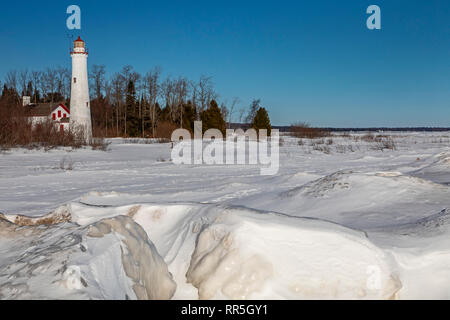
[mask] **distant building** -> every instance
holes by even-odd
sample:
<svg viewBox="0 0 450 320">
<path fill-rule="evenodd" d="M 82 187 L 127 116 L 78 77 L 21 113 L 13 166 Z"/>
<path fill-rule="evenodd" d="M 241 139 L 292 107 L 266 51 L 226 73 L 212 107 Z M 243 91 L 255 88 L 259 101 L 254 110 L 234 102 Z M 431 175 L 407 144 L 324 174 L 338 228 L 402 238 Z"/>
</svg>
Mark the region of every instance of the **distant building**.
<svg viewBox="0 0 450 320">
<path fill-rule="evenodd" d="M 60 131 L 69 130 L 70 114 L 70 109 L 61 103 L 41 103 L 39 104 L 30 104 L 26 105 L 28 108 L 27 113 L 30 120 L 33 126 L 43 123 L 50 120 L 54 122 L 57 127 Z"/>
<path fill-rule="evenodd" d="M 23 96 L 23 101 L 22 99 L 23 103 L 23 106 L 27 106 L 31 104 L 31 97 L 29 96 Z"/>
</svg>

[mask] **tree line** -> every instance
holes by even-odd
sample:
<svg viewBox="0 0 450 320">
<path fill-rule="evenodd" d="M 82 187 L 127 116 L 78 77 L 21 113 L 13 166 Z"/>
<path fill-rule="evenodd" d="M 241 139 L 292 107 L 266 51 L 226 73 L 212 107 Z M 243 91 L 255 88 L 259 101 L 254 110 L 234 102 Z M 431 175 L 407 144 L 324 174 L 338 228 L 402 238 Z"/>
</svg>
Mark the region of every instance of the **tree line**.
<svg viewBox="0 0 450 320">
<path fill-rule="evenodd" d="M 91 105 L 91 112 L 94 134 L 98 137 L 109 137 L 113 136 L 169 138 L 174 129 L 183 128 L 193 131 L 194 121 L 199 120 L 203 121 L 203 129 L 215 128 L 225 132 L 235 118 L 239 123 L 246 123 L 257 129 L 266 129 L 270 132 L 270 122 L 266 109 L 261 107 L 260 99 L 255 99 L 249 107 L 240 107 L 240 98 L 234 98 L 230 101 L 225 100 L 219 101 L 220 96 L 216 91 L 211 77 L 202 76 L 196 81 L 190 80 L 183 76 L 162 78 L 161 68 L 156 67 L 143 74 L 136 72 L 132 66 L 126 65 L 118 72 L 107 78 L 105 65 L 93 65 L 89 74 Z M 22 105 L 22 96 L 31 96 L 31 103 L 47 103 L 62 102 L 70 105 L 70 82 L 71 76 L 68 68 L 48 68 L 42 71 L 10 71 L 6 75 L 0 100 L 0 106 Z"/>
<path fill-rule="evenodd" d="M 42 71 L 32 71 L 24 70 L 19 72 L 15 70 L 7 72 L 4 82 L 3 89 L 11 98 L 19 104 L 22 96 L 31 96 L 31 103 L 55 102 L 66 101 L 70 94 L 70 85 L 71 73 L 66 67 L 57 67 L 55 68 L 47 68 Z"/>
</svg>

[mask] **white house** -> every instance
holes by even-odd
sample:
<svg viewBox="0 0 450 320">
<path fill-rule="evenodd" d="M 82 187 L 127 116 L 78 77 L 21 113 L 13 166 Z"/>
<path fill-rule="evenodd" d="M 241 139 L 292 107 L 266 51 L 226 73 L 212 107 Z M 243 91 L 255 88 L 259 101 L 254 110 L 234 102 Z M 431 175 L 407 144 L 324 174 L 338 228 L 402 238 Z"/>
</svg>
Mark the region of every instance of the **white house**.
<svg viewBox="0 0 450 320">
<path fill-rule="evenodd" d="M 69 129 L 70 115 L 70 110 L 64 104 L 60 103 L 43 103 L 39 104 L 31 104 L 27 106 L 29 109 L 28 115 L 32 124 L 37 125 L 46 121 L 52 120 L 58 128 L 61 131 Z"/>
</svg>

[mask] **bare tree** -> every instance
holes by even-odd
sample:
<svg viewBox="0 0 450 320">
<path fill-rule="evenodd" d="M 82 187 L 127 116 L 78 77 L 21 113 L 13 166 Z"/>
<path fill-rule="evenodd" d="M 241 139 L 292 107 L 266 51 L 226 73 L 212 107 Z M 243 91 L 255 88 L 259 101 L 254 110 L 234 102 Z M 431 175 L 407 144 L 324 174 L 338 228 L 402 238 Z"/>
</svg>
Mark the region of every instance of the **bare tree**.
<svg viewBox="0 0 450 320">
<path fill-rule="evenodd" d="M 197 97 L 198 101 L 197 103 L 199 106 L 199 111 L 200 113 L 204 111 L 208 106 L 210 101 L 217 98 L 217 95 L 214 90 L 214 86 L 211 77 L 209 77 L 202 75 L 198 83 L 197 88 Z"/>
<path fill-rule="evenodd" d="M 228 116 L 228 127 L 231 128 L 231 126 L 233 115 L 237 110 L 236 109 L 237 105 L 240 103 L 240 99 L 238 97 L 234 97 L 230 106 Z"/>
<path fill-rule="evenodd" d="M 10 89 L 14 89 L 16 92 L 17 94 L 18 90 L 18 78 L 16 69 L 11 71 L 8 71 L 6 75 L 5 82 L 6 86 Z"/>
<path fill-rule="evenodd" d="M 112 85 L 110 80 L 105 80 L 104 85 L 105 98 L 108 102 L 109 104 L 112 100 Z"/>
<path fill-rule="evenodd" d="M 21 96 L 24 96 L 26 91 L 27 91 L 28 79 L 29 79 L 28 75 L 28 71 L 27 69 L 20 71 L 18 77 L 19 81 L 20 89 Z"/>
<path fill-rule="evenodd" d="M 37 92 L 39 85 L 40 87 L 41 72 L 39 71 L 32 71 L 31 74 L 31 79 L 33 87 L 35 92 L 33 92 L 34 102 L 35 103 L 37 103 Z"/>
<path fill-rule="evenodd" d="M 144 80 L 139 73 L 136 73 L 135 87 L 136 93 L 138 100 L 138 116 L 140 120 L 141 124 L 141 134 L 143 138 L 145 135 L 145 116 L 144 118 L 145 112 L 146 104 L 144 100 L 145 88 L 145 84 Z"/>
<path fill-rule="evenodd" d="M 239 123 L 242 124 L 244 119 L 244 116 L 247 111 L 248 110 L 244 107 L 243 107 L 239 109 Z"/>
<path fill-rule="evenodd" d="M 48 90 L 46 81 L 46 77 L 44 72 L 39 72 L 39 81 L 38 81 L 41 94 L 42 94 L 42 99 L 45 99 L 46 95 L 47 97 Z"/>
<path fill-rule="evenodd" d="M 169 108 L 171 120 L 175 121 L 176 117 L 175 110 L 176 102 L 175 85 L 175 81 L 168 77 L 162 84 L 161 87 L 161 93 L 165 103 L 166 107 Z"/>
<path fill-rule="evenodd" d="M 253 120 L 256 115 L 257 112 L 260 107 L 260 104 L 261 100 L 259 99 L 254 99 L 251 104 L 247 115 L 245 119 L 245 120 L 247 124 L 252 123 Z"/>
<path fill-rule="evenodd" d="M 95 99 L 99 99 L 102 97 L 102 93 L 105 89 L 105 73 L 106 75 L 105 66 L 103 65 L 93 65 L 90 73 L 91 87 L 93 91 L 95 98 Z"/>
<path fill-rule="evenodd" d="M 226 122 L 228 120 L 229 112 L 230 112 L 228 106 L 227 107 L 227 102 L 226 100 L 222 102 L 220 106 L 220 110 L 223 118 Z"/>
<path fill-rule="evenodd" d="M 183 119 L 184 105 L 186 104 L 188 95 L 189 93 L 189 82 L 186 78 L 182 77 L 179 77 L 174 83 L 176 110 L 176 112 L 179 116 L 180 126 L 180 128 L 183 128 Z"/>
<path fill-rule="evenodd" d="M 123 77 L 121 74 L 117 73 L 115 74 L 114 74 L 111 80 L 111 98 L 115 108 L 116 124 L 116 134 L 118 137 L 119 133 L 119 127 L 122 110 L 124 93 L 125 93 L 125 89 L 123 83 Z"/>
<path fill-rule="evenodd" d="M 196 113 L 196 117 L 198 121 L 199 120 L 199 116 L 198 109 L 199 111 L 198 104 L 198 87 L 196 82 L 194 81 L 190 81 L 189 84 L 191 88 L 191 102 L 194 109 Z"/>
<path fill-rule="evenodd" d="M 45 89 L 46 93 L 50 95 L 50 102 L 53 103 L 54 101 L 54 95 L 57 88 L 57 73 L 55 69 L 50 68 L 46 68 L 44 72 L 43 71 L 43 76 L 41 80 L 43 82 L 43 86 Z"/>
<path fill-rule="evenodd" d="M 7 72 L 5 80 L 5 83 L 8 88 L 17 90 L 17 72 L 16 70 L 12 70 Z"/>
<path fill-rule="evenodd" d="M 221 105 L 221 112 L 223 116 L 223 117 L 227 123 L 227 127 L 230 128 L 231 128 L 232 119 L 233 115 L 236 111 L 236 107 L 237 105 L 240 101 L 240 99 L 236 97 L 234 97 L 229 107 L 227 101 L 222 102 Z M 244 113 L 245 113 L 245 111 L 241 112 Z"/>
<path fill-rule="evenodd" d="M 189 81 L 184 77 L 179 77 L 178 79 L 174 79 L 168 78 L 162 83 L 161 88 L 161 93 L 163 98 L 166 105 L 169 109 L 172 122 L 176 122 L 179 121 L 180 127 L 182 127 L 182 123 L 184 108 L 184 106 L 187 102 L 189 94 L 190 88 Z"/>
<path fill-rule="evenodd" d="M 9 71 L 6 75 L 5 83 L 8 88 L 14 90 L 14 91 L 16 98 L 16 102 L 20 104 L 21 103 L 21 99 L 20 94 L 18 88 L 18 74 L 16 70 L 11 70 L 13 71 Z"/>
<path fill-rule="evenodd" d="M 133 67 L 129 65 L 127 65 L 122 68 L 121 76 L 123 77 L 124 86 L 126 87 L 128 85 L 129 81 L 133 81 L 136 84 L 137 81 L 139 80 L 140 76 L 137 72 L 135 72 Z"/>
<path fill-rule="evenodd" d="M 68 69 L 60 66 L 54 70 L 54 75 L 56 78 L 56 91 L 61 94 L 64 99 L 68 98 L 69 89 L 70 73 Z"/>
<path fill-rule="evenodd" d="M 147 73 L 144 79 L 145 88 L 147 92 L 146 96 L 148 101 L 149 107 L 149 117 L 152 129 L 152 136 L 155 137 L 157 120 L 158 115 L 156 113 L 156 106 L 158 95 L 159 97 L 160 90 L 159 77 L 160 79 L 161 69 L 157 67 Z"/>
<path fill-rule="evenodd" d="M 104 83 L 105 101 L 107 107 L 105 109 L 105 135 L 108 136 L 108 127 L 109 113 L 111 113 L 111 109 L 110 111 L 111 106 L 112 90 L 112 86 L 109 81 L 106 80 Z"/>
</svg>

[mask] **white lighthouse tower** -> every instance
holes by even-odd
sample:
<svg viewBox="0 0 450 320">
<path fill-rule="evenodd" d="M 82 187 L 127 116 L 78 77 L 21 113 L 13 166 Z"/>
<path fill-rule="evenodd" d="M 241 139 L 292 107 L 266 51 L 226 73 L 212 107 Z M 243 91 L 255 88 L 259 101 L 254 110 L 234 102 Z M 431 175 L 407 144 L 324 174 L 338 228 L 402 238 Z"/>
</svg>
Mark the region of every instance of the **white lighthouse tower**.
<svg viewBox="0 0 450 320">
<path fill-rule="evenodd" d="M 88 53 L 86 49 L 85 43 L 79 36 L 78 39 L 74 41 L 74 47 L 71 52 L 72 62 L 71 96 L 70 105 L 70 126 L 71 130 L 83 130 L 86 141 L 89 142 L 92 140 L 92 130 L 90 106 L 89 89 L 88 81 L 87 62 Z"/>
</svg>

